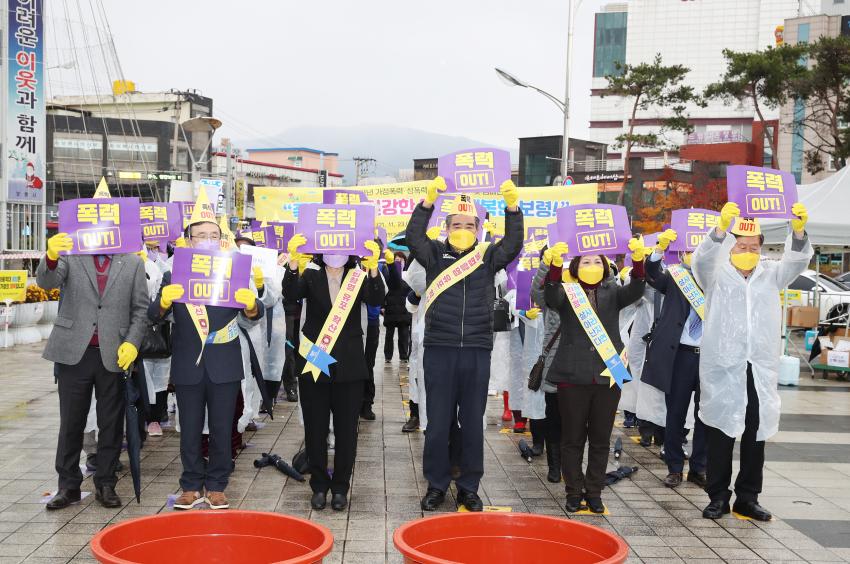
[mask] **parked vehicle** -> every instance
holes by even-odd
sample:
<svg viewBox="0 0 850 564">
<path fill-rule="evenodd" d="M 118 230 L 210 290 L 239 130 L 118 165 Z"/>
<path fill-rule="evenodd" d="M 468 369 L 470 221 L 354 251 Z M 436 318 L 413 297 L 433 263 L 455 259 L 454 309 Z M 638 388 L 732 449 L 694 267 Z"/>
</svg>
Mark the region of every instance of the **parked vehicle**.
<svg viewBox="0 0 850 564">
<path fill-rule="evenodd" d="M 823 274 L 819 274 L 812 270 L 807 270 L 802 274 L 789 286 L 789 290 L 801 290 L 801 303 L 797 304 L 789 297 L 789 305 L 799 305 L 808 306 L 814 303 L 815 289 L 817 285 L 820 303 L 819 307 L 821 323 L 826 321 L 837 324 L 847 324 L 847 316 L 850 309 L 850 287 L 840 281 Z"/>
</svg>

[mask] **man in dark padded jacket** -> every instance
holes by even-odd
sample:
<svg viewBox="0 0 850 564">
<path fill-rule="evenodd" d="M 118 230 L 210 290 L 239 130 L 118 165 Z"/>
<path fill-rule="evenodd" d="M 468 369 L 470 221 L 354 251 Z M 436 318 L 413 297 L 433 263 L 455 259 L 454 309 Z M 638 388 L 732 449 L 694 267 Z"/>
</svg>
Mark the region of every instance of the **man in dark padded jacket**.
<svg viewBox="0 0 850 564">
<path fill-rule="evenodd" d="M 423 362 L 428 422 L 423 458 L 423 471 L 430 487 L 420 503 L 423 510 L 432 512 L 442 503 L 451 481 L 451 469 L 448 450 L 449 432 L 456 414 L 462 430 L 461 474 L 455 481 L 458 489 L 457 502 L 471 511 L 483 511 L 483 504 L 477 492 L 483 472 L 483 438 L 482 419 L 485 411 L 490 370 L 490 359 L 493 342 L 493 305 L 495 298 L 494 274 L 509 264 L 520 252 L 523 240 L 523 216 L 518 207 L 518 191 L 510 180 L 499 187 L 505 202 L 505 237 L 494 245 L 478 244 L 477 237 L 480 226 L 474 203 L 468 194 L 456 196 L 446 220 L 447 241 L 429 240 L 426 231 L 439 192 L 446 189 L 445 179 L 438 177 L 429 184 L 425 198 L 414 210 L 406 231 L 406 240 L 413 253 L 426 270 L 426 289 L 421 307 L 426 308 Z"/>
</svg>

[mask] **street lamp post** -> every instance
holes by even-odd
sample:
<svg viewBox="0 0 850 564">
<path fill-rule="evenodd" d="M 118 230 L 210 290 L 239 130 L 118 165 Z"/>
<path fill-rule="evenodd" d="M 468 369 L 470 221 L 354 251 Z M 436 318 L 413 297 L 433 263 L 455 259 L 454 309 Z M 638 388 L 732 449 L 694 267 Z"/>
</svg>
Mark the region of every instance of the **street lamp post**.
<svg viewBox="0 0 850 564">
<path fill-rule="evenodd" d="M 554 103 L 563 112 L 563 134 L 561 164 L 561 175 L 564 180 L 568 175 L 569 151 L 569 117 L 570 95 L 570 80 L 571 60 L 575 15 L 583 0 L 572 1 L 568 0 L 568 16 L 567 25 L 568 31 L 565 76 L 565 95 L 563 101 L 545 91 L 521 80 L 501 69 L 495 68 L 498 76 L 508 85 L 529 88 L 538 92 Z"/>
</svg>

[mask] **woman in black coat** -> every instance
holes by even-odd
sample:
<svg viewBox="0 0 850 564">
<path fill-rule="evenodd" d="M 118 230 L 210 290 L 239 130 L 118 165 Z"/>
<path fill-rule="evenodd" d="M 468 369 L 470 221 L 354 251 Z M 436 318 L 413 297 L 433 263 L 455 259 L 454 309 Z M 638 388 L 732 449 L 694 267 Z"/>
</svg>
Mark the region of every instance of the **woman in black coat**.
<svg viewBox="0 0 850 564">
<path fill-rule="evenodd" d="M 406 268 L 406 260 L 404 254 L 400 252 L 394 254 L 387 249 L 385 256 L 387 260 L 387 285 L 388 289 L 385 300 L 384 309 L 384 325 L 386 329 L 384 351 L 386 363 L 391 362 L 393 355 L 393 338 L 396 328 L 398 333 L 398 342 L 399 358 L 402 363 L 408 362 L 411 344 L 410 340 L 412 316 L 407 310 L 405 302 L 410 288 L 402 278 L 402 273 Z"/>
<path fill-rule="evenodd" d="M 563 259 L 559 256 L 548 259 L 551 265 L 545 288 L 546 306 L 558 312 L 561 322 L 561 335 L 555 356 L 546 376 L 548 382 L 557 387 L 558 402 L 562 425 L 561 442 L 561 463 L 567 497 L 566 508 L 570 513 L 582 510 L 582 498 L 586 500 L 588 508 L 595 513 L 604 513 L 605 509 L 601 499 L 601 492 L 604 486 L 611 434 L 615 415 L 620 396 L 619 385 L 611 387 L 609 377 L 601 376 L 606 366 L 581 324 L 568 300 L 562 282 Z M 642 297 L 645 285 L 643 269 L 643 251 L 641 246 L 632 253 L 634 263 L 630 283 L 623 287 L 611 276 L 608 260 L 605 256 L 591 255 L 573 258 L 569 265 L 569 280 L 580 284 L 617 352 L 624 349 L 619 334 L 619 311 Z M 582 475 L 582 461 L 586 442 L 588 445 L 588 461 L 586 473 Z"/>
<path fill-rule="evenodd" d="M 314 493 L 310 503 L 317 511 L 325 508 L 328 489 L 332 494 L 331 506 L 335 510 L 343 510 L 347 504 L 347 496 L 356 453 L 358 420 L 362 403 L 364 383 L 368 376 L 361 322 L 362 303 L 378 307 L 384 302 L 385 288 L 377 270 L 379 249 L 373 244 L 373 255 L 362 260 L 362 266 L 369 271 L 355 299 L 349 303 L 349 314 L 338 334 L 336 342 L 328 352 L 335 360 L 329 367 L 329 375 L 321 373 L 315 382 L 311 372 L 302 373 L 307 362 L 299 352 L 296 359 L 296 370 L 305 430 L 305 446 L 310 465 L 310 484 Z M 289 245 L 290 258 L 289 267 L 284 276 L 282 289 L 284 300 L 302 300 L 306 308 L 306 316 L 302 331 L 305 338 L 315 344 L 342 285 L 351 270 L 359 268 L 355 256 L 317 255 L 314 259 L 315 266 L 308 266 L 299 276 L 297 248 L 306 242 L 303 236 L 295 235 Z M 331 414 L 334 422 L 335 452 L 333 477 L 328 477 L 327 442 Z"/>
</svg>

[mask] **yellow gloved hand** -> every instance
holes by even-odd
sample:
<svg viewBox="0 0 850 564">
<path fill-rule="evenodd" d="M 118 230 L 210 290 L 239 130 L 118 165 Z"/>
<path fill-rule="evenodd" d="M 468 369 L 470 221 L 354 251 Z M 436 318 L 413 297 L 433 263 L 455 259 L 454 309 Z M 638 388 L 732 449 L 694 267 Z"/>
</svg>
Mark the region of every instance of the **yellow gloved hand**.
<svg viewBox="0 0 850 564">
<path fill-rule="evenodd" d="M 661 253 L 667 250 L 671 243 L 677 239 L 677 232 L 674 230 L 669 228 L 659 235 L 656 248 Z"/>
<path fill-rule="evenodd" d="M 538 308 L 533 308 L 526 310 L 525 315 L 528 319 L 532 320 L 536 319 L 539 315 L 540 313 L 540 309 Z"/>
<path fill-rule="evenodd" d="M 181 236 L 174 241 L 174 247 L 179 248 L 184 248 L 187 246 L 185 238 Z"/>
<path fill-rule="evenodd" d="M 570 269 L 564 269 L 562 272 L 562 282 L 567 283 L 575 283 L 579 281 L 575 279 L 574 279 L 571 274 L 569 270 Z"/>
<path fill-rule="evenodd" d="M 169 309 L 172 305 L 174 301 L 180 298 L 184 295 L 185 289 L 181 284 L 175 283 L 163 287 L 161 296 L 160 305 L 163 310 Z"/>
<path fill-rule="evenodd" d="M 651 250 L 644 246 L 642 239 L 636 238 L 631 238 L 628 244 L 628 247 L 631 252 L 631 257 L 633 262 L 643 262 L 646 257 L 651 254 Z"/>
<path fill-rule="evenodd" d="M 495 234 L 496 230 L 496 226 L 493 222 L 489 221 L 485 221 L 483 225 L 484 230 L 492 237 Z"/>
<path fill-rule="evenodd" d="M 131 342 L 123 342 L 117 350 L 117 364 L 121 369 L 126 371 L 136 359 L 138 355 L 138 350 Z"/>
<path fill-rule="evenodd" d="M 790 220 L 793 231 L 798 232 L 803 232 L 808 220 L 808 211 L 804 204 L 797 202 L 792 207 L 792 214 L 798 218 Z"/>
<path fill-rule="evenodd" d="M 385 249 L 384 254 L 385 261 L 387 265 L 393 264 L 395 261 L 395 255 L 391 250 L 387 249 Z"/>
<path fill-rule="evenodd" d="M 380 247 L 376 242 L 372 241 L 368 241 L 363 245 L 373 253 L 367 257 L 363 257 L 361 262 L 364 268 L 368 270 L 377 269 L 378 265 L 378 261 L 380 256 Z"/>
<path fill-rule="evenodd" d="M 298 248 L 302 246 L 307 243 L 306 237 L 300 233 L 294 235 L 287 244 L 287 251 L 291 262 L 299 261 L 299 260 L 303 253 L 298 252 Z"/>
<path fill-rule="evenodd" d="M 740 216 L 740 210 L 738 205 L 733 202 L 728 202 L 721 208 L 720 217 L 718 225 L 718 229 L 724 232 L 728 230 L 735 218 Z"/>
<path fill-rule="evenodd" d="M 246 288 L 241 288 L 236 291 L 234 295 L 234 300 L 239 303 L 245 306 L 245 310 L 250 313 L 254 312 L 256 308 L 256 296 L 253 290 Z"/>
<path fill-rule="evenodd" d="M 259 266 L 252 266 L 252 277 L 256 287 L 259 290 L 264 287 L 264 278 L 262 270 Z"/>
<path fill-rule="evenodd" d="M 505 180 L 500 187 L 500 192 L 508 208 L 516 207 L 519 201 L 519 195 L 516 185 L 510 180 Z"/>
<path fill-rule="evenodd" d="M 439 176 L 430 181 L 426 189 L 426 194 L 424 200 L 427 204 L 433 204 L 436 200 L 439 194 L 447 189 L 446 183 L 443 177 Z"/>
<path fill-rule="evenodd" d="M 620 270 L 619 275 L 621 281 L 624 281 L 632 269 L 633 268 L 627 266 Z"/>
<path fill-rule="evenodd" d="M 557 267 L 563 266 L 563 255 L 569 252 L 567 243 L 560 242 L 545 250 L 543 256 L 543 260 L 546 265 L 549 266 L 553 265 Z"/>
<path fill-rule="evenodd" d="M 313 254 L 301 254 L 298 259 L 298 270 L 299 274 L 303 273 L 307 266 L 313 259 Z"/>
<path fill-rule="evenodd" d="M 48 259 L 55 261 L 59 259 L 59 251 L 69 251 L 73 249 L 73 240 L 67 235 L 69 234 L 62 232 L 64 233 L 58 233 L 47 240 L 47 249 L 46 254 Z"/>
<path fill-rule="evenodd" d="M 437 225 L 430 228 L 426 231 L 426 235 L 429 239 L 434 240 L 438 238 L 441 233 L 442 227 Z"/>
</svg>

